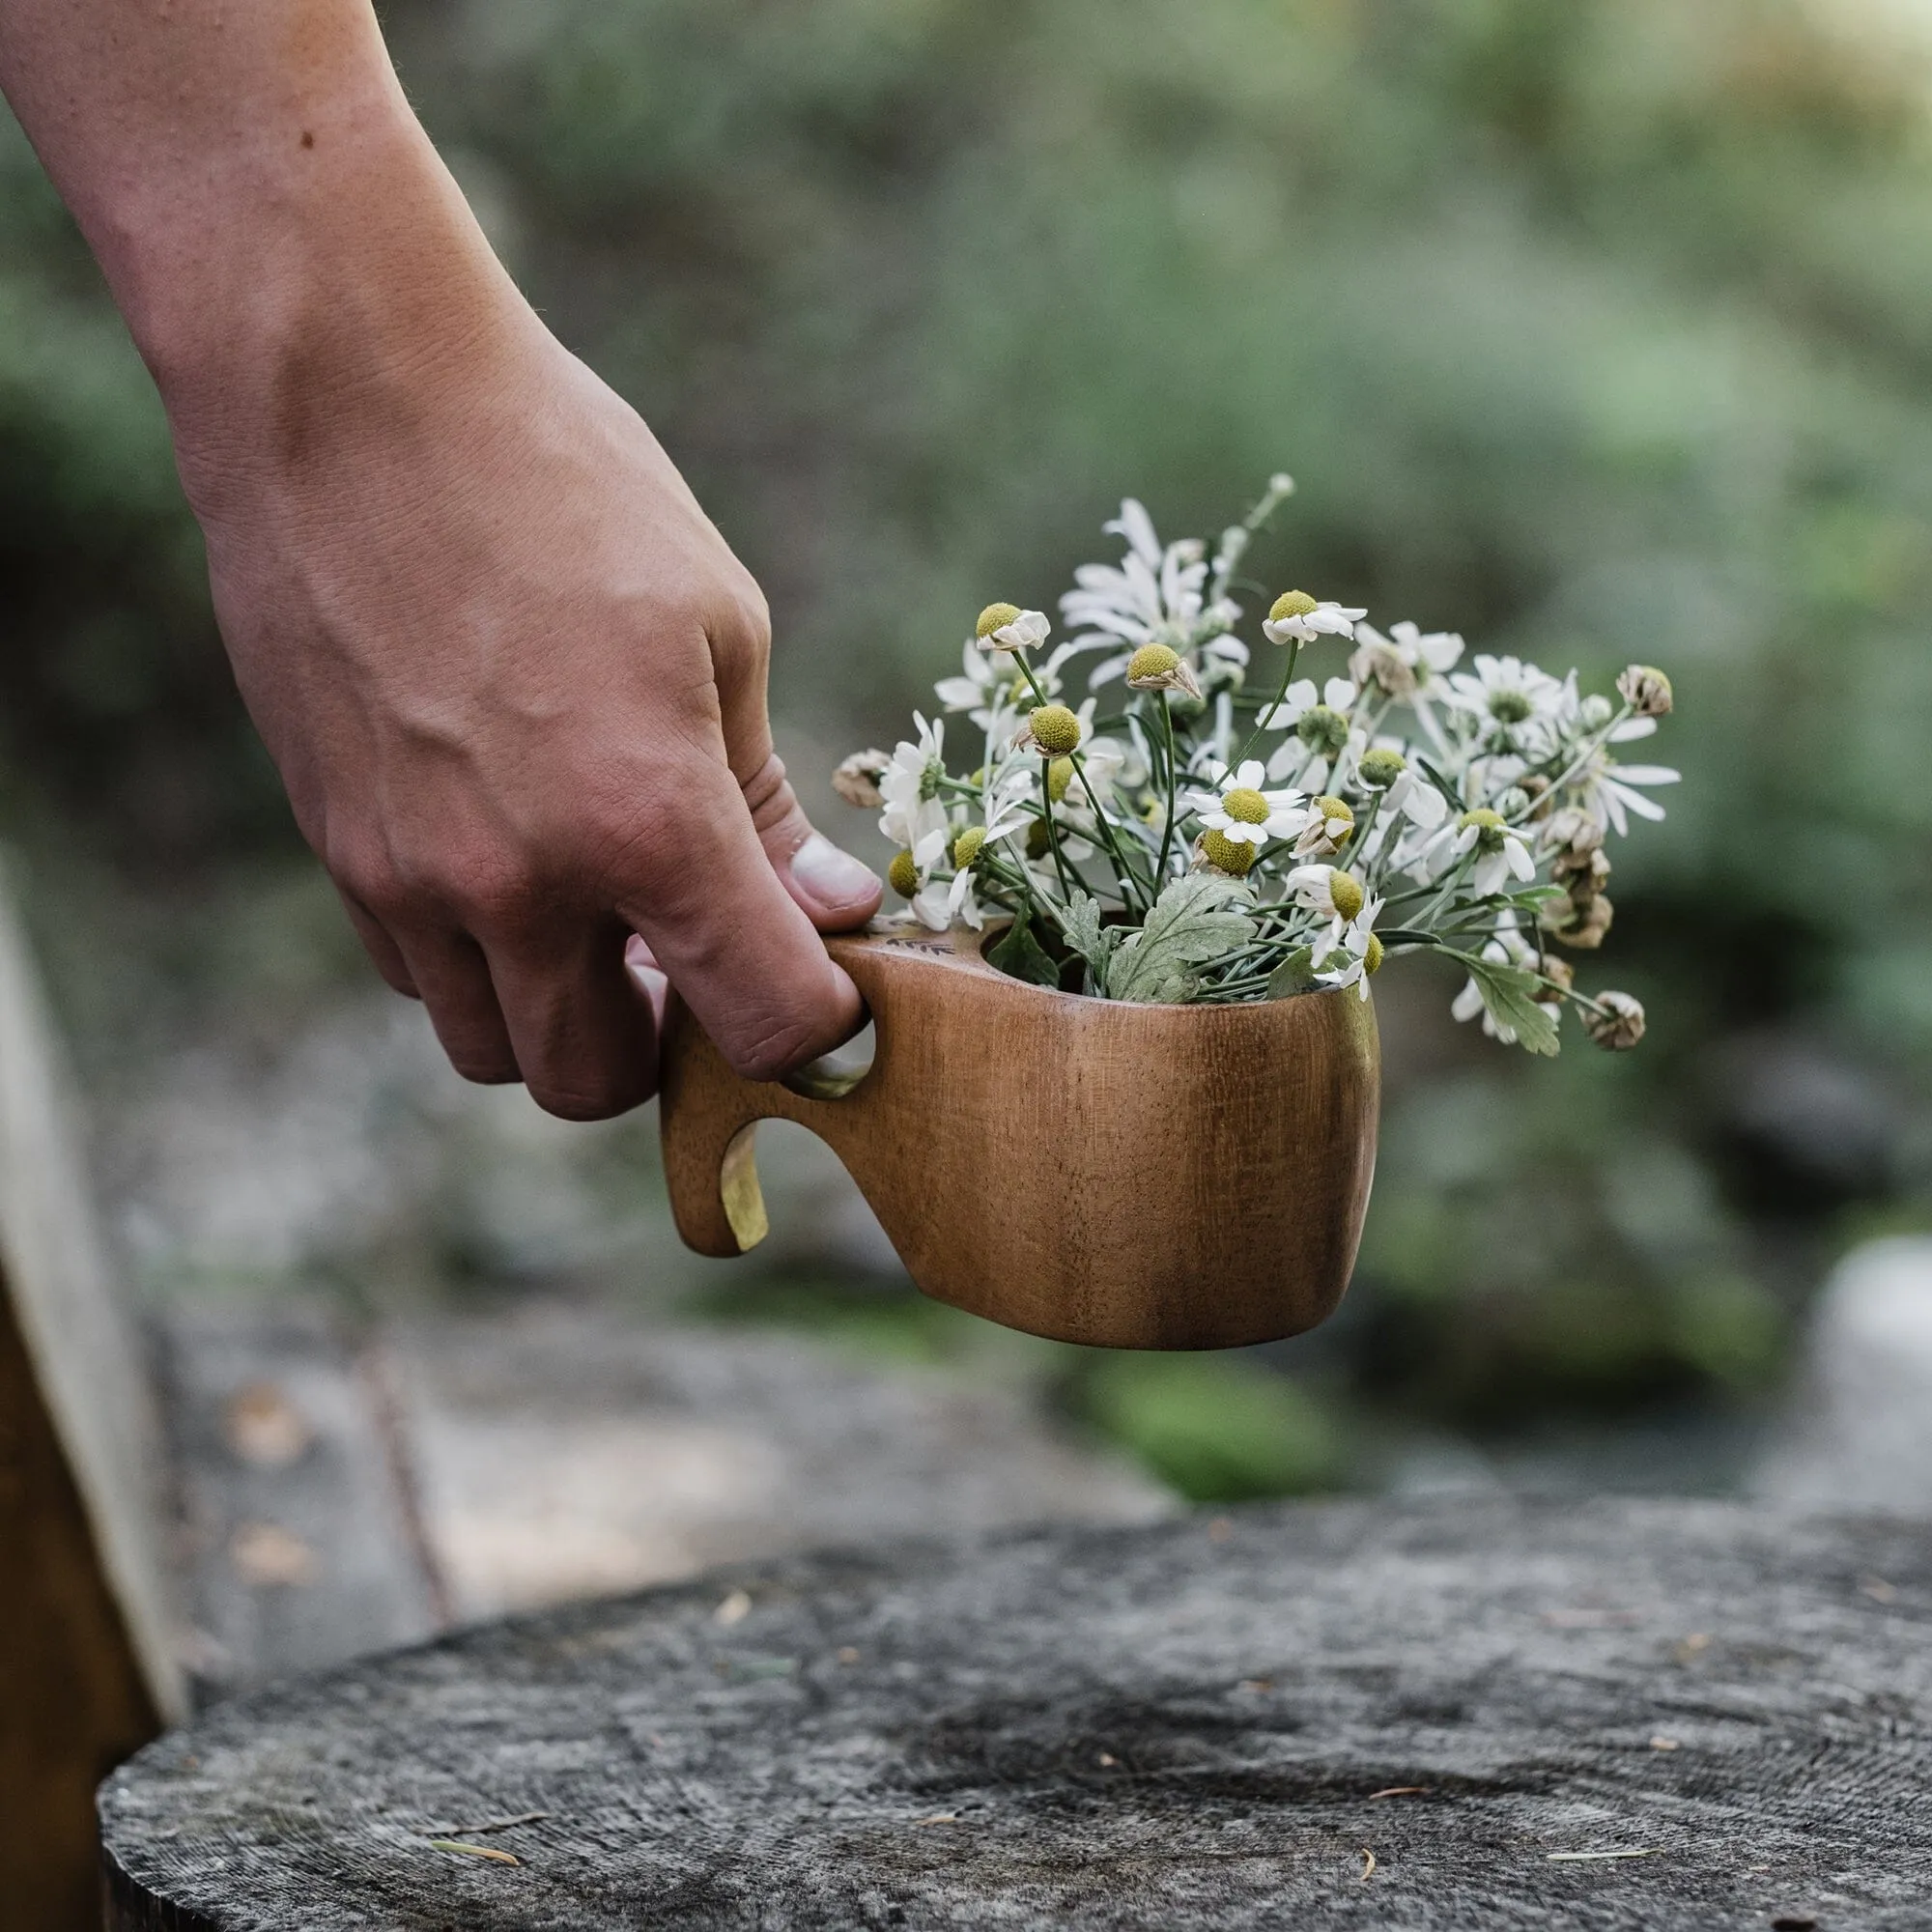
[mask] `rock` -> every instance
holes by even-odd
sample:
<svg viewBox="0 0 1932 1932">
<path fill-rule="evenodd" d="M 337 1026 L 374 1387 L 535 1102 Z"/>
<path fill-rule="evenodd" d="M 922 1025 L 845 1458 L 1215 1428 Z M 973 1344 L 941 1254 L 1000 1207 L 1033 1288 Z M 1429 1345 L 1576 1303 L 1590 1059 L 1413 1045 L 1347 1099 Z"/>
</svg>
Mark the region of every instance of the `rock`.
<svg viewBox="0 0 1932 1932">
<path fill-rule="evenodd" d="M 1802 1503 L 1932 1513 L 1932 1238 L 1901 1237 L 1875 1241 L 1855 1251 L 1839 1265 L 1817 1301 L 1790 1421 L 1767 1452 L 1749 1486 L 1758 1495 Z"/>
</svg>

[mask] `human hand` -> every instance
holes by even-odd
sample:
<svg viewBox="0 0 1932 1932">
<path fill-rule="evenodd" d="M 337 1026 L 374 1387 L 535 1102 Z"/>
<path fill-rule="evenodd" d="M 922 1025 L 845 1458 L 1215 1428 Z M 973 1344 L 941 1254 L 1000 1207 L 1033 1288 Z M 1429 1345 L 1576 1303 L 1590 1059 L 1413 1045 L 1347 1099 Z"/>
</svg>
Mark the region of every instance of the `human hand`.
<svg viewBox="0 0 1932 1932">
<path fill-rule="evenodd" d="M 239 358 L 240 381 L 167 383 L 184 475 L 207 536 L 216 610 L 245 700 L 287 783 L 298 824 L 334 877 L 361 937 L 390 985 L 422 998 L 456 1068 L 477 1081 L 524 1080 L 547 1110 L 572 1118 L 602 1118 L 647 1098 L 656 1082 L 651 1002 L 623 960 L 634 930 L 736 1068 L 770 1077 L 839 1042 L 860 1023 L 861 1002 L 816 934 L 860 923 L 877 908 L 879 881 L 810 829 L 775 756 L 764 704 L 769 633 L 764 600 L 639 417 L 556 342 L 503 282 L 461 327 L 405 313 L 337 321 Z"/>
</svg>

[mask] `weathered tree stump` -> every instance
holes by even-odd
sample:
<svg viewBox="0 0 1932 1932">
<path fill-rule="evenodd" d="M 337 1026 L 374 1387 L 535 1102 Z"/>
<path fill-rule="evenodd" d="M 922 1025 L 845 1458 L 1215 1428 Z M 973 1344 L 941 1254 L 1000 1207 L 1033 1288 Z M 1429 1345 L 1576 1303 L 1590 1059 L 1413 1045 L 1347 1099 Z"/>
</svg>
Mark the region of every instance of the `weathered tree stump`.
<svg viewBox="0 0 1932 1932">
<path fill-rule="evenodd" d="M 1445 1927 L 1679 1928 L 1932 1926 L 1932 1529 L 1698 1503 L 1510 1504 L 1281 1507 L 1138 1529 L 1038 1532 L 976 1549 L 811 1558 L 483 1629 L 230 1702 L 139 1754 L 102 1791 L 111 1925 L 122 1927 L 525 1932 L 660 1927 Z"/>
</svg>

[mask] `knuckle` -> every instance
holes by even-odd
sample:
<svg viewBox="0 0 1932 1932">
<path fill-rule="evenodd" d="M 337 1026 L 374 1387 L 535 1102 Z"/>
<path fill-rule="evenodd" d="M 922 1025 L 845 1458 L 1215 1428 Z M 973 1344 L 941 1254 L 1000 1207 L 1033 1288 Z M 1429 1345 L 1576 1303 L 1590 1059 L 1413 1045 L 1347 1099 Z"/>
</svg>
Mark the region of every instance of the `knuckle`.
<svg viewBox="0 0 1932 1932">
<path fill-rule="evenodd" d="M 771 1016 L 760 1020 L 756 1027 L 725 1048 L 725 1056 L 740 1076 L 753 1081 L 775 1081 L 811 1056 L 820 1028 L 803 1016 L 789 1017 Z"/>
<path fill-rule="evenodd" d="M 511 930 L 529 923 L 543 895 L 543 881 L 538 868 L 525 853 L 505 845 L 469 847 L 441 854 L 423 867 L 421 882 L 424 894 L 451 909 L 473 930 Z"/>
<path fill-rule="evenodd" d="M 514 1061 L 499 1054 L 477 1050 L 451 1048 L 446 1054 L 452 1067 L 466 1082 L 482 1086 L 498 1086 L 518 1083 L 522 1076 Z"/>
<path fill-rule="evenodd" d="M 564 1121 L 586 1122 L 611 1119 L 627 1112 L 650 1097 L 654 1084 L 647 1070 L 627 1075 L 585 1082 L 564 1083 L 537 1079 L 527 1083 L 532 1099 L 546 1112 Z"/>
</svg>

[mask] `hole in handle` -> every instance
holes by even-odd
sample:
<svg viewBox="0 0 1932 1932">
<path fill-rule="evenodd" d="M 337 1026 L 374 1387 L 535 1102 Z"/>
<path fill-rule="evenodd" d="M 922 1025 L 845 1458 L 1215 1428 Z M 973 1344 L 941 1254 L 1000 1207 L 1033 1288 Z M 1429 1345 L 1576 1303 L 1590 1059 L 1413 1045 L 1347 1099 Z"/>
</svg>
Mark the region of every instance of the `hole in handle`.
<svg viewBox="0 0 1932 1932">
<path fill-rule="evenodd" d="M 789 1091 L 804 1097 L 829 1101 L 842 1099 L 856 1090 L 871 1072 L 876 1058 L 877 1042 L 875 1026 L 869 1015 L 862 1030 L 842 1045 L 785 1075 L 781 1083 Z"/>
</svg>

